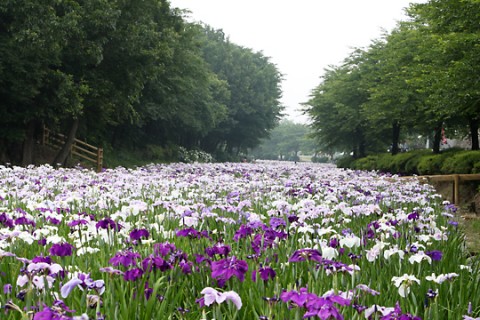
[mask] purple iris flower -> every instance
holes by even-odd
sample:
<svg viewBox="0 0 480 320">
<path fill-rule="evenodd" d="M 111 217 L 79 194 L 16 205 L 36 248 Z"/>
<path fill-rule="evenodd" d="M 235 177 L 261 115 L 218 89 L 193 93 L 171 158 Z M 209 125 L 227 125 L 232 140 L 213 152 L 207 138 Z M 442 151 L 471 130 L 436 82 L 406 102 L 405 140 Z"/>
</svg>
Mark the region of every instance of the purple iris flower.
<svg viewBox="0 0 480 320">
<path fill-rule="evenodd" d="M 184 260 L 179 263 L 179 266 L 182 271 L 183 274 L 191 274 L 192 272 L 192 263 Z"/>
<path fill-rule="evenodd" d="M 142 269 L 138 268 L 134 268 L 129 270 L 128 270 L 124 273 L 123 277 L 125 281 L 135 281 L 140 278 L 143 274 L 144 273 Z"/>
<path fill-rule="evenodd" d="M 167 270 L 173 269 L 173 265 L 159 256 L 150 255 L 149 257 L 145 258 L 142 262 L 142 266 L 143 270 L 148 271 L 152 271 L 153 269 L 157 269 L 163 272 Z"/>
<path fill-rule="evenodd" d="M 156 255 L 160 255 L 164 257 L 168 255 L 170 253 L 175 251 L 176 249 L 176 248 L 175 244 L 172 244 L 167 242 L 165 243 L 158 243 L 154 245 L 154 252 Z"/>
<path fill-rule="evenodd" d="M 434 299 L 438 294 L 438 292 L 437 291 L 430 288 L 430 290 L 429 288 L 426 294 L 426 297 L 430 299 Z"/>
<path fill-rule="evenodd" d="M 100 268 L 99 271 L 102 272 L 104 272 L 113 275 L 113 274 L 118 275 L 123 275 L 124 273 L 123 271 L 116 269 L 115 269 L 111 267 L 107 267 L 103 268 Z"/>
<path fill-rule="evenodd" d="M 78 273 L 77 278 L 73 278 L 62 286 L 60 290 L 61 296 L 64 298 L 68 297 L 71 291 L 77 286 L 83 289 L 89 289 L 94 290 L 101 295 L 105 290 L 105 284 L 103 280 L 95 280 L 91 279 L 89 274 Z"/>
<path fill-rule="evenodd" d="M 118 231 L 122 229 L 122 226 L 118 223 L 117 223 L 112 219 L 108 217 L 96 223 L 96 228 L 97 230 L 101 228 L 102 229 L 110 229 L 116 231 Z"/>
<path fill-rule="evenodd" d="M 401 308 L 399 304 L 399 302 L 397 302 L 395 306 L 393 311 L 388 314 L 383 316 L 381 319 L 384 320 L 394 320 L 398 319 L 405 320 L 421 320 L 421 318 L 410 314 L 409 313 L 403 314 Z"/>
<path fill-rule="evenodd" d="M 348 252 L 348 257 L 353 261 L 355 261 L 361 258 L 362 256 L 363 255 L 359 254 L 358 255 L 351 252 L 349 254 Z"/>
<path fill-rule="evenodd" d="M 2 213 L 1 215 L 0 213 L 0 224 L 8 228 L 13 228 L 14 226 L 14 220 L 9 217 L 6 213 Z"/>
<path fill-rule="evenodd" d="M 122 265 L 125 267 L 133 266 L 136 265 L 136 259 L 142 258 L 141 257 L 141 255 L 137 253 L 127 250 L 128 251 L 118 252 L 115 255 L 115 256 L 110 259 L 108 262 L 114 266 Z"/>
<path fill-rule="evenodd" d="M 289 258 L 289 262 L 299 262 L 309 260 L 317 261 L 318 262 L 322 262 L 322 257 L 321 253 L 317 250 L 313 249 L 300 249 L 296 251 L 295 251 L 291 257 Z"/>
<path fill-rule="evenodd" d="M 253 234 L 254 231 L 252 227 L 245 225 L 241 225 L 240 227 L 235 233 L 234 238 L 233 236 L 234 241 L 238 242 L 239 239 L 245 238 L 250 235 Z"/>
<path fill-rule="evenodd" d="M 51 257 L 49 256 L 37 256 L 32 259 L 33 264 L 34 263 L 37 263 L 42 262 L 50 264 L 52 263 Z"/>
<path fill-rule="evenodd" d="M 245 274 L 248 270 L 248 265 L 246 261 L 240 260 L 233 256 L 233 257 L 224 259 L 217 261 L 213 261 L 211 264 L 211 268 L 212 272 L 211 276 L 218 281 L 218 286 L 223 287 L 228 280 L 233 276 L 237 277 L 242 283 L 245 278 Z"/>
<path fill-rule="evenodd" d="M 130 239 L 133 240 L 139 240 L 142 238 L 147 238 L 151 235 L 150 234 L 146 229 L 135 229 L 130 232 Z"/>
<path fill-rule="evenodd" d="M 206 254 L 210 257 L 212 257 L 217 254 L 225 257 L 231 252 L 231 247 L 228 245 L 218 245 L 211 247 L 207 247 L 205 250 Z"/>
<path fill-rule="evenodd" d="M 368 307 L 363 305 L 357 304 L 353 303 L 355 304 L 352 304 L 352 308 L 354 309 L 360 314 L 367 309 L 368 309 Z"/>
<path fill-rule="evenodd" d="M 413 213 L 408 214 L 407 218 L 409 219 L 407 220 L 415 220 L 419 219 L 419 213 L 416 211 L 411 212 Z"/>
<path fill-rule="evenodd" d="M 72 255 L 72 251 L 74 248 L 74 246 L 68 243 L 62 243 L 60 244 L 53 244 L 49 251 L 50 255 L 58 256 L 61 257 L 66 256 L 70 256 Z"/>
<path fill-rule="evenodd" d="M 33 227 L 37 226 L 36 225 L 34 221 L 29 219 L 25 217 L 20 217 L 16 219 L 15 220 L 15 225 L 31 225 Z"/>
<path fill-rule="evenodd" d="M 255 283 L 256 282 L 257 276 L 258 273 L 263 281 L 267 281 L 270 279 L 274 279 L 276 275 L 276 273 L 272 268 L 267 266 L 268 267 L 261 267 L 257 270 L 259 271 L 255 270 L 252 273 L 252 279 Z"/>
<path fill-rule="evenodd" d="M 319 264 L 323 265 L 325 270 L 327 270 L 327 275 L 328 273 L 345 272 L 349 272 L 353 270 L 352 268 L 345 264 L 339 261 L 329 260 L 324 259 Z"/>
<path fill-rule="evenodd" d="M 366 233 L 366 235 L 365 235 L 367 239 L 371 239 L 375 238 L 375 231 L 369 228 Z"/>
<path fill-rule="evenodd" d="M 289 215 L 288 217 L 288 221 L 291 223 L 295 222 L 299 220 L 299 217 L 295 215 Z"/>
<path fill-rule="evenodd" d="M 308 300 L 313 299 L 317 297 L 314 293 L 309 293 L 307 288 L 300 288 L 299 291 L 292 290 L 290 291 L 285 291 L 280 294 L 280 298 L 284 303 L 290 302 L 292 303 L 294 307 L 303 307 L 306 303 Z"/>
<path fill-rule="evenodd" d="M 3 290 L 4 294 L 10 294 L 12 291 L 12 285 L 10 284 L 6 284 L 3 286 Z"/>
<path fill-rule="evenodd" d="M 205 262 L 210 265 L 211 264 L 211 260 L 205 256 L 200 254 L 194 254 L 195 258 L 195 263 L 199 265 L 203 263 L 204 262 Z"/>
<path fill-rule="evenodd" d="M 337 238 L 333 237 L 334 238 L 331 238 L 329 242 L 329 246 L 333 248 L 337 248 L 339 244 L 339 240 Z"/>
<path fill-rule="evenodd" d="M 436 261 L 440 261 L 442 259 L 443 253 L 441 251 L 437 250 L 433 250 L 431 251 L 427 251 L 424 253 L 432 259 L 432 260 Z"/>
<path fill-rule="evenodd" d="M 451 226 L 457 227 L 458 226 L 458 222 L 456 221 L 451 220 L 447 222 L 449 223 L 447 224 L 453 225 Z"/>
<path fill-rule="evenodd" d="M 277 229 L 281 227 L 286 227 L 286 223 L 284 219 L 279 218 L 275 217 L 272 217 L 270 220 L 270 227 L 273 229 Z"/>
<path fill-rule="evenodd" d="M 322 297 L 316 297 L 316 299 L 309 300 L 306 304 L 307 311 L 302 318 L 307 318 L 316 316 L 323 320 L 333 319 L 344 320 L 343 316 L 339 313 L 338 309 L 334 306 L 333 301 Z"/>
<path fill-rule="evenodd" d="M 63 315 L 61 310 L 57 311 L 48 307 L 49 306 L 45 306 L 43 310 L 36 312 L 32 320 L 56 319 L 61 320 L 66 320 L 71 318 L 64 315 Z"/>
<path fill-rule="evenodd" d="M 47 221 L 54 225 L 59 225 L 61 222 L 62 221 L 53 217 L 47 217 L 46 220 Z"/>
<path fill-rule="evenodd" d="M 200 238 L 205 235 L 204 234 L 203 232 L 200 232 L 193 228 L 188 228 L 184 229 L 177 231 L 176 236 L 181 237 L 185 237 L 201 239 Z"/>
<path fill-rule="evenodd" d="M 88 224 L 88 221 L 84 219 L 77 219 L 72 221 L 67 224 L 70 227 L 74 227 L 80 225 L 84 225 Z"/>
</svg>

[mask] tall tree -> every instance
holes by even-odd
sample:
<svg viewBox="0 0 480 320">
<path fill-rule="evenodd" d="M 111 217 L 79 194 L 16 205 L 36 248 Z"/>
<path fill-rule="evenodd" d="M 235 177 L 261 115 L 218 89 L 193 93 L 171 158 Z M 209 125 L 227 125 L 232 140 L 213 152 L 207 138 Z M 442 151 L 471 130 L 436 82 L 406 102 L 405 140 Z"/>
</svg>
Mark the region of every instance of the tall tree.
<svg viewBox="0 0 480 320">
<path fill-rule="evenodd" d="M 436 71 L 425 75 L 423 82 L 432 84 L 427 88 L 430 92 L 430 99 L 438 106 L 435 113 L 447 113 L 451 122 L 462 124 L 469 127 L 473 150 L 479 150 L 478 128 L 480 117 L 480 92 L 478 75 L 480 71 L 480 26 L 478 22 L 480 18 L 480 2 L 475 0 L 454 1 L 450 0 L 432 0 L 427 3 L 411 5 L 408 11 L 410 15 L 425 35 L 436 39 L 437 54 L 432 59 L 431 68 Z"/>
<path fill-rule="evenodd" d="M 367 83 L 370 96 L 364 106 L 364 110 L 371 120 L 377 123 L 389 123 L 391 127 L 391 151 L 394 155 L 399 152 L 399 145 L 402 137 L 413 132 L 430 133 L 434 127 L 441 127 L 446 116 L 444 113 L 434 112 L 434 102 L 428 99 L 428 89 L 418 80 L 434 70 L 430 67 L 433 57 L 437 52 L 433 51 L 436 43 L 434 39 L 423 34 L 414 23 L 406 22 L 401 24 L 389 34 L 384 35 L 383 39 L 375 41 L 368 49 L 365 54 L 370 57 L 370 62 L 362 65 L 366 68 L 364 73 L 369 74 L 370 81 Z"/>
<path fill-rule="evenodd" d="M 256 158 L 273 160 L 277 159 L 286 160 L 297 159 L 299 151 L 303 151 L 304 153 L 313 155 L 315 152 L 315 144 L 309 143 L 313 139 L 309 138 L 310 130 L 306 124 L 295 123 L 289 120 L 282 120 L 271 132 L 270 137 L 262 140 L 262 143 L 257 147 L 252 150 L 252 153 Z"/>
<path fill-rule="evenodd" d="M 336 67 L 331 67 L 326 70 L 321 83 L 312 92 L 311 98 L 305 105 L 305 109 L 313 120 L 312 126 L 313 130 L 312 136 L 316 139 L 324 151 L 336 151 L 352 153 L 354 157 L 361 157 L 383 145 L 382 140 L 384 135 L 378 133 L 383 131 L 383 126 L 375 127 L 370 125 L 368 115 L 362 109 L 364 104 L 368 101 L 369 93 L 367 83 L 368 75 L 362 65 L 365 63 L 363 51 L 356 50 L 352 55 L 345 60 L 343 65 Z"/>
<path fill-rule="evenodd" d="M 57 121 L 80 112 L 82 104 L 82 97 L 86 90 L 82 84 L 75 81 L 72 76 L 61 69 L 62 63 L 62 53 L 65 46 L 65 40 L 70 34 L 78 32 L 78 23 L 80 19 L 75 10 L 75 2 L 41 1 L 25 1 L 7 0 L 0 2 L 0 112 L 4 115 L 0 121 L 0 139 L 2 143 L 4 157 L 19 163 L 27 164 L 32 162 L 32 150 L 34 135 L 38 126 L 47 121 Z M 23 152 L 18 151 L 23 148 Z"/>
<path fill-rule="evenodd" d="M 278 123 L 283 107 L 280 102 L 281 94 L 280 83 L 282 79 L 281 75 L 274 64 L 260 52 L 254 52 L 250 49 L 235 45 L 225 38 L 223 32 L 206 26 L 204 37 L 204 50 L 203 57 L 209 64 L 212 70 L 217 74 L 219 79 L 226 82 L 230 93 L 226 102 L 227 110 L 227 117 L 202 141 L 202 146 L 211 152 L 219 149 L 223 149 L 230 153 L 244 151 L 259 144 L 261 139 L 267 137 L 271 129 Z"/>
</svg>

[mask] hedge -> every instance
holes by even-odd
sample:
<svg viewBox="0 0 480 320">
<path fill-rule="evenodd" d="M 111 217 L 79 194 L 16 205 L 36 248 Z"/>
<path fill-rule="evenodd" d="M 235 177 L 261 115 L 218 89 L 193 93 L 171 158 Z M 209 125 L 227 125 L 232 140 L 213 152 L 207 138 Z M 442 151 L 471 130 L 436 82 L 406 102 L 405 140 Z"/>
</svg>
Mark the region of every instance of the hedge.
<svg viewBox="0 0 480 320">
<path fill-rule="evenodd" d="M 358 170 L 373 170 L 383 172 L 388 172 L 393 174 L 410 175 L 416 175 L 457 174 L 480 173 L 480 151 L 470 151 L 453 149 L 443 151 L 439 154 L 434 154 L 429 150 L 419 150 L 402 153 L 393 156 L 387 153 L 368 155 L 367 157 L 356 159 L 349 157 L 341 158 L 337 163 L 337 167 L 348 168 Z"/>
</svg>

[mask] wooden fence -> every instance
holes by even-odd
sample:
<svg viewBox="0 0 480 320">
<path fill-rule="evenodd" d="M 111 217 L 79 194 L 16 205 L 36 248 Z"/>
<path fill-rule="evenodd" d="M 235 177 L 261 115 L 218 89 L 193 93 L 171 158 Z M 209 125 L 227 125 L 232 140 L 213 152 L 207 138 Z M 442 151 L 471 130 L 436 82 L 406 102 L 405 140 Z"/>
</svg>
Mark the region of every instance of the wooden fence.
<svg viewBox="0 0 480 320">
<path fill-rule="evenodd" d="M 451 202 L 458 206 L 460 203 L 460 191 L 459 193 L 461 183 L 467 181 L 480 181 L 480 174 L 453 174 L 449 175 L 430 175 L 411 177 L 407 178 L 416 178 L 421 180 L 425 180 L 427 182 L 452 182 L 452 200 Z"/>
<path fill-rule="evenodd" d="M 71 155 L 76 156 L 81 159 L 95 164 L 97 172 L 99 172 L 102 170 L 103 162 L 103 149 L 89 144 L 85 142 L 75 138 L 70 151 Z M 53 132 L 47 128 L 44 128 L 42 144 L 57 149 L 61 149 L 66 140 L 66 136 L 62 134 Z"/>
</svg>

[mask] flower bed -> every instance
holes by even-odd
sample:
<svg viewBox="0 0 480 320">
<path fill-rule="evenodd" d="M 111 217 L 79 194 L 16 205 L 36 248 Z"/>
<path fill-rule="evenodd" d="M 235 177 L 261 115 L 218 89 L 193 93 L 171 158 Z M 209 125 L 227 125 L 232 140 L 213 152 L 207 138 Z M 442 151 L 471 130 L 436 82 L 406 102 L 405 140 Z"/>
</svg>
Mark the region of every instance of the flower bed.
<svg viewBox="0 0 480 320">
<path fill-rule="evenodd" d="M 470 257 L 464 249 L 464 236 L 454 220 L 455 207 L 443 202 L 430 186 L 365 172 L 336 169 L 330 166 L 261 162 L 254 164 L 190 164 L 150 165 L 133 170 L 118 168 L 97 174 L 89 170 L 69 169 L 54 170 L 50 167 L 0 169 L 0 271 L 2 319 L 211 319 L 455 319 L 480 317 L 480 271 L 478 259 Z"/>
</svg>

